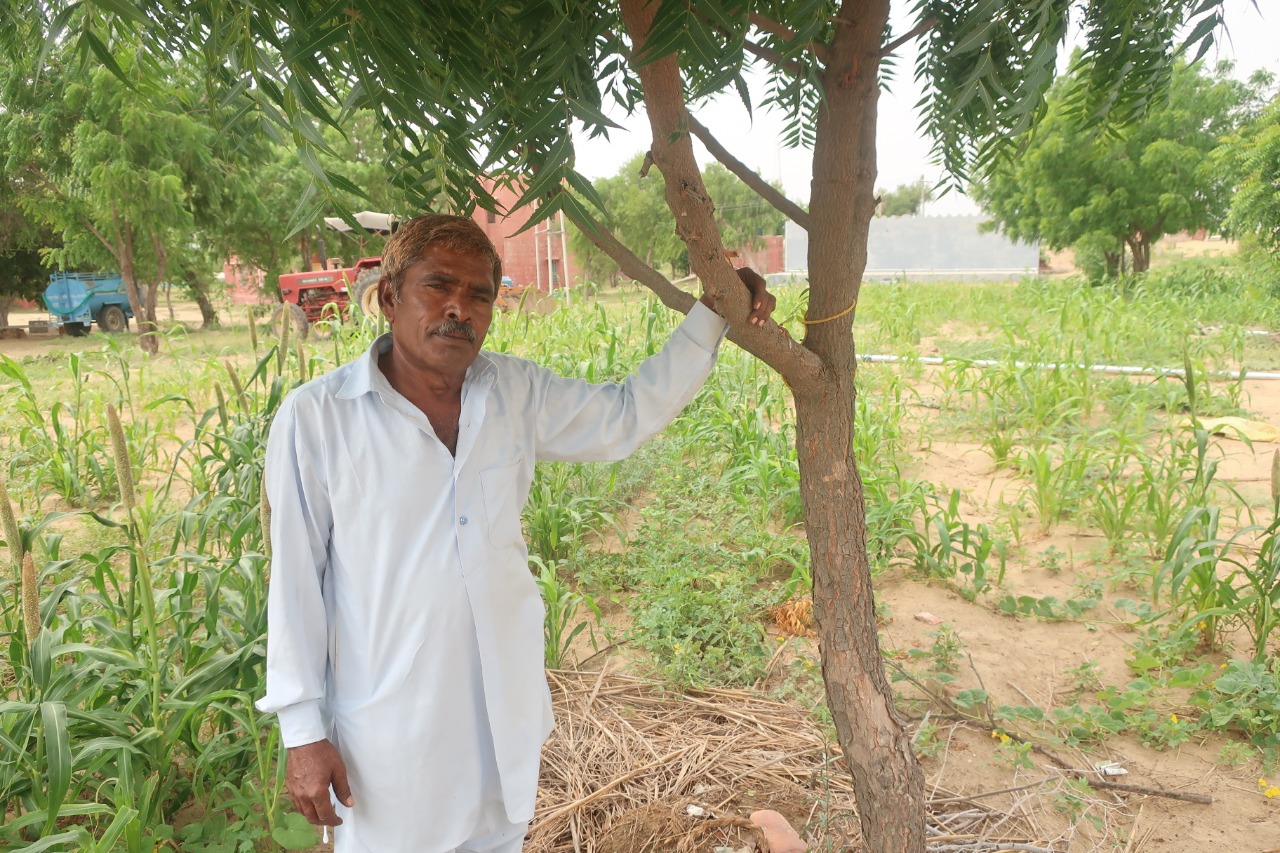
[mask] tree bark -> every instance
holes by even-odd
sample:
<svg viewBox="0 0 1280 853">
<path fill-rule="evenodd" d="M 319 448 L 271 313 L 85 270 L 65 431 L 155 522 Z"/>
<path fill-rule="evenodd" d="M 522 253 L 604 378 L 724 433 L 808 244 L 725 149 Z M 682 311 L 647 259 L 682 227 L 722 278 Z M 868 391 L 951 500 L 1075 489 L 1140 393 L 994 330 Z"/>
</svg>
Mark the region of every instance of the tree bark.
<svg viewBox="0 0 1280 853">
<path fill-rule="evenodd" d="M 140 348 L 153 356 L 159 352 L 159 338 L 156 325 L 147 312 L 147 307 L 138 283 L 135 262 L 134 241 L 132 224 L 126 221 L 121 227 L 117 216 L 116 229 L 120 242 L 120 248 L 117 256 L 120 263 L 122 277 L 138 329 Z"/>
<path fill-rule="evenodd" d="M 867 553 L 863 491 L 852 450 L 857 360 L 852 335 L 853 311 L 866 258 L 867 236 L 875 205 L 875 123 L 881 43 L 889 0 L 846 0 L 840 12 L 823 79 L 824 97 L 816 132 L 809 246 L 810 296 L 804 345 L 799 347 L 772 323 L 761 329 L 746 326 L 747 302 L 724 255 L 713 210 L 693 157 L 682 80 L 674 55 L 636 66 L 653 132 L 652 158 L 663 174 L 667 202 L 675 217 L 677 232 L 688 247 L 691 267 L 745 348 L 779 371 L 794 393 L 797 413 L 797 447 L 814 582 L 814 599 L 828 699 L 842 750 L 852 771 L 866 849 L 875 853 L 917 853 L 924 850 L 924 778 L 915 760 L 905 727 L 894 709 L 879 650 Z M 639 57 L 657 5 L 644 0 L 621 0 L 622 17 Z"/>
<path fill-rule="evenodd" d="M 813 566 L 815 619 L 818 626 L 828 700 L 840 743 L 853 775 L 860 821 L 868 851 L 924 851 L 924 781 L 904 725 L 894 707 L 879 648 L 866 539 L 864 493 L 852 448 L 857 361 L 851 326 L 867 256 L 868 229 L 875 211 L 876 117 L 881 40 L 888 12 L 888 0 L 844 0 L 823 77 L 824 96 L 816 128 L 810 208 L 808 331 L 804 342 L 828 367 L 822 387 L 815 394 L 796 389 L 797 445 L 807 533 Z"/>
<path fill-rule="evenodd" d="M 14 297 L 11 295 L 4 295 L 0 297 L 0 329 L 8 328 L 9 323 L 9 314 Z"/>
<path fill-rule="evenodd" d="M 1104 252 L 1104 257 L 1106 269 L 1106 278 L 1116 278 L 1120 273 L 1122 251 L 1120 252 Z"/>
<path fill-rule="evenodd" d="M 220 322 L 216 310 L 209 297 L 206 287 L 197 274 L 190 271 L 186 277 L 185 282 L 190 290 L 198 306 L 202 316 L 202 329 L 212 329 L 220 327 Z"/>
<path fill-rule="evenodd" d="M 1146 272 L 1150 265 L 1150 240 L 1144 233 L 1139 231 L 1124 239 L 1129 248 L 1133 259 L 1132 270 L 1135 274 Z"/>
</svg>

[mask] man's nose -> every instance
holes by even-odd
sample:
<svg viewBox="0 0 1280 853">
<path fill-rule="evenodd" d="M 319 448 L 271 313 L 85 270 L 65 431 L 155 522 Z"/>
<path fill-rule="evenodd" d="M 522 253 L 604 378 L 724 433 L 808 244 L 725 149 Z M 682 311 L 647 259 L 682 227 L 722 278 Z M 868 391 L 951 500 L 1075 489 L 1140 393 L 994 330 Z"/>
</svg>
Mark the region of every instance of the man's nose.
<svg viewBox="0 0 1280 853">
<path fill-rule="evenodd" d="M 451 291 L 446 300 L 444 306 L 445 315 L 451 320 L 461 320 L 465 318 L 465 314 L 464 301 L 458 293 Z"/>
</svg>

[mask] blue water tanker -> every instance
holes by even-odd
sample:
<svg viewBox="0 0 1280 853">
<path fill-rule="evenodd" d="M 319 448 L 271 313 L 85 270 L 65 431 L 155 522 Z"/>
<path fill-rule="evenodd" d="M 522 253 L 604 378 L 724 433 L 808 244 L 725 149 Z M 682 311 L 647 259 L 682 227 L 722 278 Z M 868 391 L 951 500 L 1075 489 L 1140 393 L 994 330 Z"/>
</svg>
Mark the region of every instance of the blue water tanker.
<svg viewBox="0 0 1280 853">
<path fill-rule="evenodd" d="M 76 273 L 58 272 L 51 275 L 49 283 L 44 293 L 44 301 L 56 325 L 62 326 L 69 335 L 80 336 L 88 334 L 92 323 L 96 323 L 102 331 L 112 333 L 124 331 L 133 314 L 123 280 L 118 273 Z"/>
</svg>

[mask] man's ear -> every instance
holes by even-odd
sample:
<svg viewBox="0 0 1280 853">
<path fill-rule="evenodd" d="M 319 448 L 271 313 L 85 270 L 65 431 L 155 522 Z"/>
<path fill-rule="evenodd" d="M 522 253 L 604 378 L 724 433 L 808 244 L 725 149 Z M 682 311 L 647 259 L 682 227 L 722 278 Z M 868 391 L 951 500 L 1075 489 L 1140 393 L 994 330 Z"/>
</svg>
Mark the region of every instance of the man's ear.
<svg viewBox="0 0 1280 853">
<path fill-rule="evenodd" d="M 377 286 L 378 290 L 378 303 L 384 317 L 386 317 L 388 324 L 392 324 L 395 311 L 396 305 L 392 290 L 390 279 L 384 276 L 379 281 Z"/>
</svg>

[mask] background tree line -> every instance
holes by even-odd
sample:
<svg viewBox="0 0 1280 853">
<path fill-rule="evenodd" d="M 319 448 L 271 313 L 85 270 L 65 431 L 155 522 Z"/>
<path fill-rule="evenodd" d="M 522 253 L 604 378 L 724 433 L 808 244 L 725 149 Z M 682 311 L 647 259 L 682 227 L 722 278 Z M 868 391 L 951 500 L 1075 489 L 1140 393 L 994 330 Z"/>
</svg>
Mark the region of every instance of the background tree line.
<svg viewBox="0 0 1280 853">
<path fill-rule="evenodd" d="M 1170 85 L 1141 116 L 1119 128 L 1103 129 L 1080 104 L 1081 73 L 1077 70 L 1060 78 L 1048 92 L 1045 118 L 1018 139 L 1009 156 L 992 162 L 975 183 L 971 192 L 999 229 L 1014 239 L 1041 242 L 1053 250 L 1074 249 L 1078 266 L 1092 279 L 1116 276 L 1125 270 L 1140 274 L 1149 268 L 1152 244 L 1165 234 L 1203 229 L 1218 233 L 1276 233 L 1276 108 L 1263 109 L 1274 96 L 1272 74 L 1258 71 L 1246 82 L 1232 77 L 1229 63 L 1213 69 L 1179 63 L 1172 72 Z"/>
</svg>

